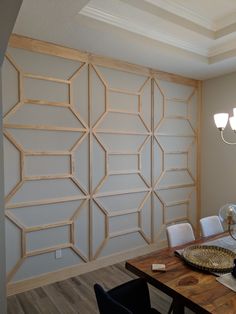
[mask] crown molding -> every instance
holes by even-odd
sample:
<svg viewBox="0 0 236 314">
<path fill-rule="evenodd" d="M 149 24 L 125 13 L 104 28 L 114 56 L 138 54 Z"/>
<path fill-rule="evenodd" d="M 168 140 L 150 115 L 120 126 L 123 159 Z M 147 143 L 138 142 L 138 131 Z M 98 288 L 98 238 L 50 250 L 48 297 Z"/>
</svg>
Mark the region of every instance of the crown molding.
<svg viewBox="0 0 236 314">
<path fill-rule="evenodd" d="M 216 20 L 215 21 L 217 28 L 216 30 L 219 31 L 223 30 L 225 28 L 229 27 L 231 25 L 236 23 L 236 12 L 233 12 L 223 17 Z"/>
<path fill-rule="evenodd" d="M 228 52 L 236 49 L 236 41 L 234 40 L 232 40 L 228 42 L 221 45 L 215 46 L 217 47 L 209 48 L 208 53 L 208 57 L 214 57 L 218 55 L 227 53 Z"/>
<path fill-rule="evenodd" d="M 163 33 L 163 31 L 154 30 L 147 27 L 141 26 L 128 20 L 124 18 L 104 11 L 89 5 L 80 10 L 79 14 L 113 25 L 118 27 L 129 31 L 155 40 L 178 48 L 183 49 L 196 54 L 206 57 L 208 56 L 208 49 L 200 48 L 199 45 L 193 45 L 186 41 L 181 40 L 172 35 L 167 33 Z"/>
<path fill-rule="evenodd" d="M 145 0 L 145 2 L 150 3 L 176 15 L 195 23 L 212 31 L 216 31 L 217 29 L 217 24 L 213 21 L 187 8 L 176 1 L 175 3 L 171 2 L 168 0 Z"/>
<path fill-rule="evenodd" d="M 118 27 L 125 30 L 154 40 L 160 43 L 166 44 L 173 48 L 178 48 L 191 53 L 204 57 L 208 60 L 208 63 L 214 63 L 210 60 L 217 60 L 214 62 L 218 62 L 228 58 L 234 57 L 234 53 L 236 50 L 235 31 L 236 33 L 236 23 L 222 29 L 214 32 L 214 38 L 209 38 L 202 35 L 202 38 L 197 36 L 196 44 L 192 43 L 191 33 L 188 34 L 189 41 L 185 39 L 185 41 L 170 32 L 162 29 L 164 28 L 151 28 L 146 17 L 146 23 L 138 22 L 135 16 L 131 18 L 123 17 L 122 14 L 113 9 L 106 10 L 105 7 L 101 8 L 97 7 L 100 3 L 93 1 L 81 10 L 78 14 Z M 183 10 L 183 7 L 177 3 L 173 6 L 173 3 L 168 0 L 145 0 L 145 2 L 155 6 L 160 5 L 161 9 L 170 11 L 171 7 L 171 14 L 179 14 L 177 10 L 181 10 L 183 18 L 190 18 L 192 10 Z M 220 38 L 228 36 L 227 40 L 223 44 Z M 201 18 L 195 14 L 195 21 L 197 24 L 197 17 L 200 21 Z M 121 0 L 121 2 L 128 4 L 128 0 Z M 183 35 L 185 29 L 188 30 L 186 26 L 183 30 Z M 174 11 L 173 7 L 175 8 L 175 13 L 173 13 Z M 204 27 L 206 27 L 205 23 Z M 203 26 L 203 19 L 202 24 Z"/>
</svg>

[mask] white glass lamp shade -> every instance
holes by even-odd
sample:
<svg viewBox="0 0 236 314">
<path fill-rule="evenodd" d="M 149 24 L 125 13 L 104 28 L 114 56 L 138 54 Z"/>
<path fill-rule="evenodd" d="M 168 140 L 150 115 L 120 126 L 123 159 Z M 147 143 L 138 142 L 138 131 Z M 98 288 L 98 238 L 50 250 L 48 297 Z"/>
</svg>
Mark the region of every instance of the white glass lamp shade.
<svg viewBox="0 0 236 314">
<path fill-rule="evenodd" d="M 229 118 L 230 125 L 233 131 L 236 131 L 236 116 L 233 116 Z"/>
<path fill-rule="evenodd" d="M 221 221 L 224 222 L 229 225 L 229 224 L 231 225 L 236 224 L 236 205 L 234 204 L 227 204 L 220 208 L 219 212 L 219 216 Z"/>
<path fill-rule="evenodd" d="M 217 128 L 220 129 L 224 129 L 226 126 L 228 121 L 229 115 L 228 113 L 219 113 L 214 115 L 214 120 Z"/>
</svg>

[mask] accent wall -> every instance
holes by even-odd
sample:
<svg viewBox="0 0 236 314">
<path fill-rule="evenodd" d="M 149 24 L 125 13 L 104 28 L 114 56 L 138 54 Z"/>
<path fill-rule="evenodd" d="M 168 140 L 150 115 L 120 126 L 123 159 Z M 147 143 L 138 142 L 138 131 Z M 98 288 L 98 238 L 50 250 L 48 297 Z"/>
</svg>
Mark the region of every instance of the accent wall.
<svg viewBox="0 0 236 314">
<path fill-rule="evenodd" d="M 167 224 L 188 220 L 195 226 L 199 216 L 199 167 L 198 163 L 199 145 L 198 128 L 200 96 L 199 82 L 146 68 L 96 56 L 71 49 L 14 35 L 10 43 L 3 66 L 3 92 L 6 222 L 7 256 L 8 281 L 12 284 L 31 278 L 77 266 L 95 263 L 118 255 L 126 258 L 128 252 L 142 248 L 155 249 L 166 244 L 165 228 Z M 60 249 L 63 257 L 55 259 L 55 252 L 60 255 Z"/>
</svg>

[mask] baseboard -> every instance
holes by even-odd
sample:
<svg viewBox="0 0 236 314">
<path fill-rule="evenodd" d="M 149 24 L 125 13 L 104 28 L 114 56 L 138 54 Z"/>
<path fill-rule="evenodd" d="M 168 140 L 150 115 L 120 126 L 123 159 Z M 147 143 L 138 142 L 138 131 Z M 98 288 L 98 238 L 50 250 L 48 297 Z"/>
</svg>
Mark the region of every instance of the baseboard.
<svg viewBox="0 0 236 314">
<path fill-rule="evenodd" d="M 78 265 L 61 269 L 57 271 L 43 274 L 43 275 L 32 277 L 28 279 L 10 283 L 7 286 L 7 295 L 9 296 L 23 292 L 46 285 L 67 279 L 78 275 L 98 269 L 107 266 L 127 260 L 134 257 L 150 253 L 167 246 L 167 241 L 163 241 L 158 244 L 152 244 L 148 246 L 142 247 L 127 251 L 116 254 L 111 255 L 107 257 L 100 258 L 94 261 L 89 262 L 85 264 Z"/>
</svg>

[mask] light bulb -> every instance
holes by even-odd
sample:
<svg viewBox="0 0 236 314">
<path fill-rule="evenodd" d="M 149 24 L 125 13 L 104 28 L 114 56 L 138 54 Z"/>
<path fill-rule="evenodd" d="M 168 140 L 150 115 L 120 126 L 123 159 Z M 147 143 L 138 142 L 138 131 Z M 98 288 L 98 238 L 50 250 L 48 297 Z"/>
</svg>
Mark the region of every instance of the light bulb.
<svg viewBox="0 0 236 314">
<path fill-rule="evenodd" d="M 235 131 L 236 129 L 236 116 L 233 116 L 229 118 L 230 125 L 232 130 Z"/>
<path fill-rule="evenodd" d="M 214 115 L 214 120 L 217 128 L 221 130 L 223 130 L 226 126 L 228 121 L 229 115 L 228 113 L 219 113 Z"/>
</svg>

